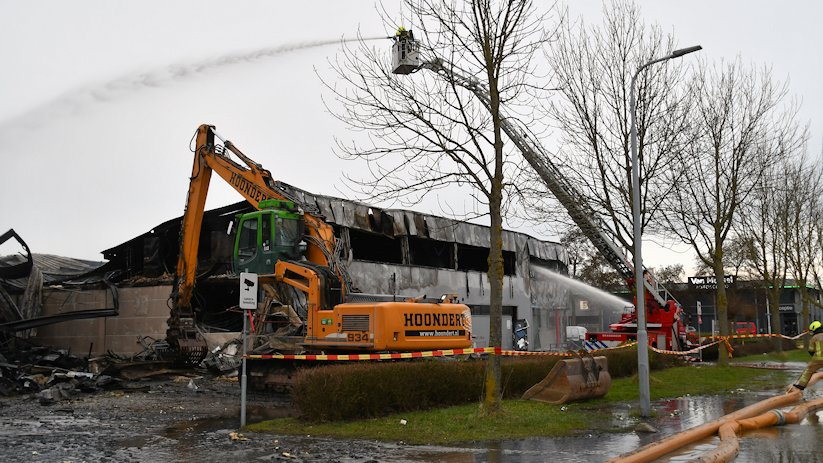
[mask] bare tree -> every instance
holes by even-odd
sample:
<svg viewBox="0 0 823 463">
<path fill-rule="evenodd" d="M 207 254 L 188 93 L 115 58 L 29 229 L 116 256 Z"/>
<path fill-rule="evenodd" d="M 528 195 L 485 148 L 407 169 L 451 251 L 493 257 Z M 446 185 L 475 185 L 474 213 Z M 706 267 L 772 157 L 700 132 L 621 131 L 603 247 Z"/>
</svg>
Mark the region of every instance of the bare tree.
<svg viewBox="0 0 823 463">
<path fill-rule="evenodd" d="M 586 261 L 590 258 L 591 253 L 595 250 L 588 240 L 579 229 L 570 227 L 560 236 L 560 242 L 566 251 L 569 268 L 569 276 L 572 278 L 579 278 Z"/>
<path fill-rule="evenodd" d="M 588 285 L 609 292 L 619 291 L 621 288 L 625 288 L 626 283 L 623 278 L 597 250 L 593 250 L 593 252 L 585 262 L 580 272 L 579 279 Z"/>
<path fill-rule="evenodd" d="M 408 1 L 404 4 L 411 15 L 409 27 L 420 41 L 422 60 L 437 63 L 448 72 L 433 73 L 421 72 L 411 76 L 394 76 L 385 54 L 362 41 L 356 49 L 344 49 L 333 66 L 339 80 L 325 83 L 339 105 L 328 104 L 330 111 L 354 129 L 368 132 L 368 140 L 339 144 L 341 156 L 365 161 L 368 169 L 363 177 L 355 180 L 362 188 L 361 193 L 373 200 L 400 200 L 407 204 L 415 204 L 427 194 L 448 187 L 463 187 L 485 210 L 475 213 L 488 216 L 490 224 L 489 280 L 490 284 L 490 346 L 502 346 L 502 301 L 503 267 L 502 244 L 503 217 L 509 203 L 509 179 L 517 175 L 519 158 L 511 156 L 501 131 L 501 106 L 522 96 L 528 79 L 533 75 L 532 54 L 547 39 L 543 28 L 544 18 L 529 1 L 500 1 L 484 0 L 445 2 L 433 0 Z M 491 356 L 485 379 L 484 407 L 489 412 L 499 408 L 501 397 L 499 356 Z M 479 102 L 476 94 L 464 87 L 466 82 L 456 77 L 449 69 L 459 69 L 459 73 L 477 79 L 488 92 L 486 106 Z M 393 29 L 399 25 L 386 22 Z"/>
<path fill-rule="evenodd" d="M 786 86 L 773 82 L 769 69 L 748 69 L 738 60 L 715 66 L 701 65 L 693 80 L 690 91 L 696 97 L 692 116 L 692 143 L 675 159 L 677 176 L 670 176 L 669 181 L 679 184 L 666 199 L 665 212 L 659 216 L 670 230 L 693 249 L 702 262 L 713 269 L 716 280 L 720 283 L 725 281 L 725 247 L 743 205 L 750 199 L 770 163 L 778 162 L 787 152 L 776 143 L 796 142 L 800 137 L 795 123 L 796 107 L 792 104 L 780 114 L 778 106 L 788 92 Z M 717 284 L 716 304 L 721 337 L 729 334 L 727 307 L 728 301 L 724 284 Z M 728 355 L 725 345 L 721 344 L 720 364 L 728 364 Z"/>
<path fill-rule="evenodd" d="M 823 291 L 823 219 L 813 224 L 812 224 L 815 228 L 817 235 L 817 242 L 816 246 L 818 251 L 815 264 L 812 268 L 815 283 L 818 290 Z M 823 209 L 823 198 L 818 198 L 817 200 L 819 209 Z M 823 310 L 823 301 L 819 300 L 814 304 Z M 819 168 L 823 168 L 822 164 Z"/>
<path fill-rule="evenodd" d="M 613 1 L 604 7 L 604 23 L 592 26 L 566 18 L 547 55 L 555 79 L 559 97 L 553 99 L 546 109 L 557 125 L 562 145 L 560 152 L 569 173 L 568 177 L 611 230 L 617 243 L 627 250 L 634 250 L 631 178 L 632 156 L 630 146 L 630 83 L 633 74 L 642 64 L 670 53 L 675 45 L 674 40 L 657 26 L 644 23 L 638 6 L 629 1 Z M 668 192 L 679 185 L 668 180 L 674 157 L 688 141 L 687 94 L 677 89 L 685 74 L 680 60 L 650 68 L 639 77 L 637 84 L 637 126 L 641 192 L 642 230 L 646 229 Z"/>
<path fill-rule="evenodd" d="M 810 281 L 817 256 L 817 243 L 818 233 L 815 226 L 823 219 L 823 211 L 820 207 L 820 198 L 823 193 L 823 171 L 810 163 L 806 156 L 802 156 L 786 171 L 786 180 L 792 191 L 787 204 L 788 227 L 787 232 L 787 249 L 788 267 L 801 294 L 801 319 L 798 325 L 802 329 L 810 323 L 810 308 L 811 300 L 807 285 Z"/>
<path fill-rule="evenodd" d="M 650 269 L 653 273 L 658 281 L 663 284 L 666 285 L 683 282 L 683 278 L 685 273 L 683 264 L 670 264 L 672 265 L 663 266 L 658 269 L 654 267 Z"/>
<path fill-rule="evenodd" d="M 559 240 L 566 250 L 570 267 L 570 276 L 583 282 L 590 286 L 607 291 L 614 291 L 626 286 L 621 274 L 616 271 L 582 232 L 579 228 L 569 227 Z"/>
<path fill-rule="evenodd" d="M 770 316 L 771 332 L 778 335 L 782 334 L 782 326 L 780 322 L 779 301 L 781 292 L 785 284 L 787 275 L 788 213 L 788 204 L 792 193 L 786 178 L 787 166 L 793 160 L 787 159 L 783 161 L 771 164 L 752 193 L 751 200 L 743 205 L 741 217 L 738 225 L 746 259 L 746 264 L 750 271 L 761 279 L 768 300 Z M 776 337 L 774 344 L 777 351 L 782 351 L 782 340 Z"/>
</svg>

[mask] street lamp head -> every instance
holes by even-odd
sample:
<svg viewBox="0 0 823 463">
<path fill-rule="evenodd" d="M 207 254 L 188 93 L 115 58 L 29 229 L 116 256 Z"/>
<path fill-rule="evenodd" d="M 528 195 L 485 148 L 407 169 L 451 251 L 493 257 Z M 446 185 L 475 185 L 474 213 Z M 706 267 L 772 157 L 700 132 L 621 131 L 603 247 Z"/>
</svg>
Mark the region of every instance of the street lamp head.
<svg viewBox="0 0 823 463">
<path fill-rule="evenodd" d="M 687 54 L 701 50 L 702 50 L 702 46 L 699 45 L 676 50 L 671 53 L 670 57 L 673 58 L 677 58 Z"/>
</svg>

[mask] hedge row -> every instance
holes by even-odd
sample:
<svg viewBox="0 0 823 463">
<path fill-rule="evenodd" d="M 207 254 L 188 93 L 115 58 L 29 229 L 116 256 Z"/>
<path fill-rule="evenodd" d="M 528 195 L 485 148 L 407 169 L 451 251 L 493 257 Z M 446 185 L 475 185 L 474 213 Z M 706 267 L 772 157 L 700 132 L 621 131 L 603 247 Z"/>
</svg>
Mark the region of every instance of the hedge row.
<svg viewBox="0 0 823 463">
<path fill-rule="evenodd" d="M 765 353 L 775 352 L 775 339 L 771 338 L 735 338 L 730 340 L 733 351 L 732 353 L 733 357 L 740 357 Z M 718 345 L 714 345 L 703 350 L 702 357 L 704 361 L 716 361 L 719 357 Z M 779 338 L 777 342 L 781 342 L 783 351 L 793 350 L 797 348 L 796 341 L 783 338 Z"/>
<path fill-rule="evenodd" d="M 294 402 L 302 418 L 312 421 L 335 421 L 377 417 L 395 413 L 465 404 L 481 401 L 486 360 L 429 359 L 422 361 L 404 361 L 377 363 L 355 363 L 306 368 L 296 373 L 292 393 Z M 553 357 L 527 357 L 505 358 L 501 363 L 502 390 L 504 398 L 519 398 L 526 390 L 542 380 L 560 358 Z M 607 352 L 608 368 L 612 377 L 632 376 L 637 370 L 637 351 L 633 347 Z M 658 355 L 650 351 L 650 368 L 654 370 L 679 364 L 683 361 L 677 357 Z"/>
</svg>

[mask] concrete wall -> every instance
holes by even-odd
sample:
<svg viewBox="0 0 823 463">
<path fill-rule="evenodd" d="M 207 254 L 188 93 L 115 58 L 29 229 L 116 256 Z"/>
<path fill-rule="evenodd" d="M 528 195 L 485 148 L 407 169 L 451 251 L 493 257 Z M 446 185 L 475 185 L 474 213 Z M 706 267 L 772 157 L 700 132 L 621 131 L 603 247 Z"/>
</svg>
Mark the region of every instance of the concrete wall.
<svg viewBox="0 0 823 463">
<path fill-rule="evenodd" d="M 169 311 L 167 302 L 172 286 L 153 286 L 124 288 L 119 289 L 119 316 L 104 318 L 68 321 L 38 328 L 33 340 L 41 344 L 70 349 L 71 353 L 77 355 L 87 355 L 91 346 L 92 355 L 100 355 L 108 351 L 129 355 L 141 352 L 144 348 L 137 342 L 139 337 L 148 336 L 160 340 L 165 339 Z M 49 288 L 44 288 L 43 315 L 52 315 L 79 310 L 96 309 L 113 306 L 111 293 L 107 290 L 87 290 L 79 291 Z"/>
</svg>

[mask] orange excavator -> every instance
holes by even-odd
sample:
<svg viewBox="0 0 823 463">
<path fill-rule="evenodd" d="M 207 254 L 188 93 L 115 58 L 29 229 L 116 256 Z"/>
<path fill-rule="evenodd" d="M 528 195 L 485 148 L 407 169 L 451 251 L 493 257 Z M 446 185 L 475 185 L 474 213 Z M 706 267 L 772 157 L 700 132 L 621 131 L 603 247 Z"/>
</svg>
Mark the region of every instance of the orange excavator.
<svg viewBox="0 0 823 463">
<path fill-rule="evenodd" d="M 471 316 L 468 306 L 458 303 L 457 295 L 445 295 L 437 300 L 427 301 L 422 298 L 411 298 L 401 301 L 359 297 L 360 302 L 345 302 L 355 294 L 346 267 L 339 257 L 341 251 L 330 224 L 325 222 L 316 205 L 302 204 L 287 185 L 273 179 L 270 172 L 241 152 L 234 144 L 218 135 L 212 125 L 200 125 L 195 135 L 194 160 L 184 215 L 181 222 L 179 259 L 171 299 L 171 313 L 168 321 L 167 340 L 187 363 L 199 363 L 207 352 L 206 344 L 196 327 L 196 315 L 191 303 L 196 279 L 197 254 L 209 183 L 214 171 L 258 210 L 238 217 L 233 256 L 233 272 L 258 273 L 260 285 L 287 285 L 303 295 L 306 307 L 298 337 L 299 349 L 306 352 L 393 352 L 464 348 L 471 347 Z M 235 162 L 231 154 L 244 163 Z"/>
</svg>

